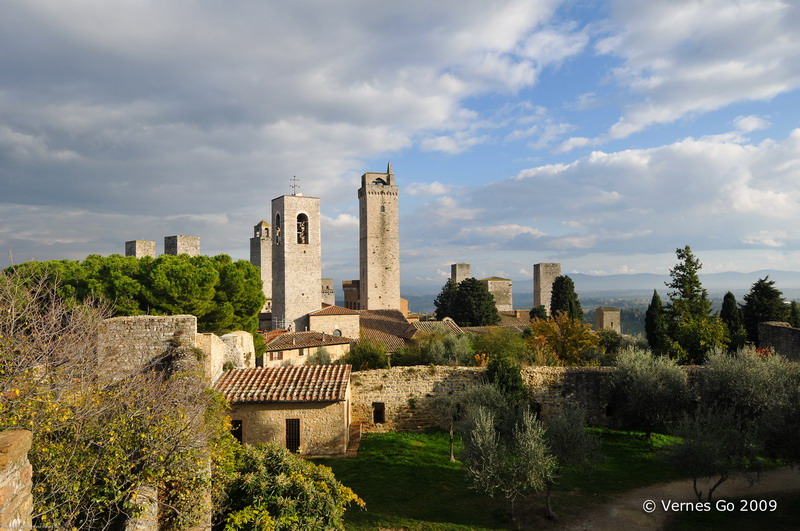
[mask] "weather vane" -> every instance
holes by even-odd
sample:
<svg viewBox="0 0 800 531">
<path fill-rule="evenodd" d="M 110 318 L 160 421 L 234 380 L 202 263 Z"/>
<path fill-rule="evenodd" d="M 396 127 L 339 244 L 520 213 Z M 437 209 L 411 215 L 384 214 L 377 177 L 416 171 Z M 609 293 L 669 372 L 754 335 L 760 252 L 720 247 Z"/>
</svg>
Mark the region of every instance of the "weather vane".
<svg viewBox="0 0 800 531">
<path fill-rule="evenodd" d="M 293 191 L 292 195 L 297 195 L 297 191 L 301 185 L 297 184 L 299 183 L 299 179 L 297 179 L 295 175 L 289 180 L 293 183 L 289 186 L 291 187 Z"/>
</svg>

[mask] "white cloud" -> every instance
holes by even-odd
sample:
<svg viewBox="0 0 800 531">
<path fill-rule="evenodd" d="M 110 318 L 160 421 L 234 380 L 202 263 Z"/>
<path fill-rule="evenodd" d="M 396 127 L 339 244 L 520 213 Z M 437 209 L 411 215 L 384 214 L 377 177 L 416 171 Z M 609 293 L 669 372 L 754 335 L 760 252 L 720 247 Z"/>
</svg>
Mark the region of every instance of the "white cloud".
<svg viewBox="0 0 800 531">
<path fill-rule="evenodd" d="M 755 115 L 750 115 L 746 116 L 737 116 L 734 120 L 734 124 L 738 132 L 747 133 L 767 128 L 771 125 L 769 121 Z"/>
<path fill-rule="evenodd" d="M 453 135 L 445 136 L 439 136 L 430 138 L 426 138 L 421 141 L 420 146 L 423 151 L 440 151 L 452 155 L 461 153 L 478 144 L 480 144 L 488 140 L 488 136 L 474 136 L 469 133 L 463 132 L 458 132 Z"/>
<path fill-rule="evenodd" d="M 744 0 L 736 2 L 725 0 L 708 0 L 697 2 L 618 0 L 613 5 L 612 24 L 616 25 L 616 32 L 595 44 L 598 53 L 618 55 L 624 62 L 613 73 L 613 78 L 624 87 L 640 97 L 641 101 L 627 105 L 618 121 L 609 129 L 608 138 L 615 139 L 623 138 L 658 123 L 668 123 L 688 114 L 712 111 L 736 102 L 751 100 L 764 100 L 800 87 L 800 35 L 796 30 L 800 21 L 800 4 L 779 0 Z"/>
<path fill-rule="evenodd" d="M 405 187 L 405 193 L 406 193 L 412 196 L 429 196 L 442 195 L 448 193 L 450 187 L 437 181 L 434 181 L 430 183 L 411 183 Z"/>
</svg>

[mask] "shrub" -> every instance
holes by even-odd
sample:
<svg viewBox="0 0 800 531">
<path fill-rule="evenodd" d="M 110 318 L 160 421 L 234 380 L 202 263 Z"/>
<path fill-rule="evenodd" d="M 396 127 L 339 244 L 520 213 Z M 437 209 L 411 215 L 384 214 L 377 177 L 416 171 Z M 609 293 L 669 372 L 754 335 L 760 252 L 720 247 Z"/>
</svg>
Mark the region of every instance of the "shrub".
<svg viewBox="0 0 800 531">
<path fill-rule="evenodd" d="M 385 347 L 379 343 L 362 337 L 353 348 L 346 355 L 341 358 L 341 363 L 352 365 L 354 371 L 384 368 L 388 367 L 388 359 Z"/>
</svg>

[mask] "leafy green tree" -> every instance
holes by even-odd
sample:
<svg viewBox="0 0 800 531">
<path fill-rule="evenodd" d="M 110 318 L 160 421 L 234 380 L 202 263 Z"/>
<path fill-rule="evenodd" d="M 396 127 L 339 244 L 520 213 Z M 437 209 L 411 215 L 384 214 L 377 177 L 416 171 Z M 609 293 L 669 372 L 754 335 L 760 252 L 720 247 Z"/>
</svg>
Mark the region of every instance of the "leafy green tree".
<svg viewBox="0 0 800 531">
<path fill-rule="evenodd" d="M 546 307 L 543 305 L 539 305 L 534 307 L 530 310 L 529 315 L 531 320 L 536 319 L 546 319 L 548 316 Z"/>
<path fill-rule="evenodd" d="M 226 530 L 274 529 L 279 530 L 304 529 L 344 529 L 343 517 L 346 510 L 351 504 L 364 508 L 366 504 L 350 489 L 336 479 L 330 468 L 312 463 L 291 453 L 287 449 L 275 444 L 244 445 L 239 458 L 237 478 L 228 489 L 228 498 L 231 502 L 225 517 Z"/>
<path fill-rule="evenodd" d="M 426 365 L 430 364 L 455 366 L 472 364 L 472 349 L 470 338 L 466 335 L 422 334 L 401 348 L 392 357 L 392 364 L 397 365 Z"/>
<path fill-rule="evenodd" d="M 699 277 L 699 271 L 702 265 L 692 252 L 689 246 L 675 250 L 679 261 L 670 271 L 671 281 L 665 284 L 673 291 L 669 291 L 670 303 L 667 309 L 669 338 L 666 348 L 673 355 L 686 362 L 701 362 L 708 351 L 714 348 L 727 346 L 729 340 L 726 327 L 717 316 L 710 316 L 711 305 L 707 292 L 702 286 Z"/>
<path fill-rule="evenodd" d="M 316 351 L 310 355 L 308 357 L 305 363 L 307 365 L 331 365 L 331 357 L 329 351 L 324 347 L 318 347 Z"/>
<path fill-rule="evenodd" d="M 493 497 L 500 494 L 509 501 L 512 520 L 515 518 L 514 505 L 517 498 L 524 493 L 542 491 L 554 473 L 556 466 L 556 458 L 550 454 L 544 435 L 544 428 L 529 411 L 524 413 L 508 438 L 501 438 L 496 430 L 494 414 L 489 410 L 480 406 L 471 420 L 471 426 L 464 440 L 462 458 L 467 476 L 472 488 Z"/>
<path fill-rule="evenodd" d="M 790 307 L 789 318 L 789 322 L 791 326 L 796 328 L 800 328 L 800 303 L 797 301 L 791 301 Z"/>
<path fill-rule="evenodd" d="M 557 465 L 550 478 L 546 480 L 546 516 L 551 519 L 558 519 L 551 506 L 552 490 L 561 472 L 568 469 L 588 469 L 596 458 L 599 441 L 594 434 L 586 430 L 586 411 L 580 406 L 573 403 L 566 403 L 555 416 L 546 423 L 545 439 L 552 454 L 557 459 Z"/>
<path fill-rule="evenodd" d="M 529 400 L 530 394 L 522 376 L 520 364 L 508 355 L 500 354 L 491 356 L 488 363 L 486 374 L 487 381 L 494 385 L 501 391 L 509 405 L 514 407 L 520 404 L 527 404 Z"/>
<path fill-rule="evenodd" d="M 719 315 L 728 330 L 729 344 L 729 349 L 735 351 L 743 347 L 746 339 L 746 332 L 744 328 L 742 312 L 737 303 L 735 297 L 732 292 L 727 292 L 724 297 L 722 307 Z"/>
<path fill-rule="evenodd" d="M 581 322 L 583 318 L 583 313 L 579 299 L 574 287 L 574 283 L 570 277 L 565 275 L 562 275 L 555 278 L 552 287 L 551 301 L 550 308 L 551 315 L 555 316 L 560 312 L 567 314 L 570 318 Z"/>
<path fill-rule="evenodd" d="M 385 346 L 375 341 L 362 337 L 351 350 L 340 359 L 341 364 L 351 364 L 354 371 L 374 369 L 389 368 L 389 363 Z"/>
<path fill-rule="evenodd" d="M 649 439 L 654 428 L 658 425 L 679 417 L 689 405 L 688 377 L 675 361 L 662 356 L 653 356 L 649 352 L 637 349 L 627 349 L 619 354 L 616 361 L 617 368 L 612 374 L 612 384 L 621 414 L 628 425 L 644 429 L 645 437 Z"/>
<path fill-rule="evenodd" d="M 774 287 L 774 281 L 770 281 L 768 275 L 766 277 L 755 282 L 748 293 L 744 297 L 744 303 L 742 310 L 744 325 L 749 341 L 758 342 L 758 323 L 769 321 L 787 321 L 789 317 L 789 311 L 781 291 Z"/>
<path fill-rule="evenodd" d="M 472 339 L 472 349 L 475 353 L 486 354 L 490 356 L 504 356 L 519 363 L 527 361 L 529 357 L 530 351 L 529 343 L 516 330 L 499 327 L 492 327 L 482 333 L 475 335 Z"/>
<path fill-rule="evenodd" d="M 485 285 L 476 279 L 471 277 L 459 282 L 455 295 L 451 301 L 451 317 L 460 326 L 481 326 L 494 325 L 500 322 L 500 318 L 496 308 L 496 304 L 493 296 Z"/>
<path fill-rule="evenodd" d="M 448 279 L 441 291 L 434 300 L 435 312 L 435 316 L 437 320 L 442 320 L 446 317 L 453 318 L 454 300 L 458 287 L 458 283 L 455 283 L 452 279 Z"/>
<path fill-rule="evenodd" d="M 645 331 L 648 343 L 652 351 L 657 354 L 665 353 L 667 341 L 667 317 L 661 299 L 656 290 L 654 290 L 652 298 L 645 315 Z"/>
<path fill-rule="evenodd" d="M 560 312 L 556 316 L 543 320 L 534 320 L 531 324 L 531 341 L 536 349 L 547 349 L 551 351 L 554 359 L 559 362 L 568 365 L 587 365 L 592 363 L 590 356 L 594 354 L 599 343 L 599 339 L 591 330 L 591 326 L 575 319 L 570 318 L 566 312 Z"/>
</svg>

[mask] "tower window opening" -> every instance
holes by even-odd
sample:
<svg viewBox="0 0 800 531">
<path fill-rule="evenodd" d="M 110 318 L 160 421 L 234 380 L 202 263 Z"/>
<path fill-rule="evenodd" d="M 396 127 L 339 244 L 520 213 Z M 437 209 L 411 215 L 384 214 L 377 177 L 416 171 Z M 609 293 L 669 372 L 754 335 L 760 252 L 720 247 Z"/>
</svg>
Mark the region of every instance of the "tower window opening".
<svg viewBox="0 0 800 531">
<path fill-rule="evenodd" d="M 308 244 L 308 215 L 300 213 L 297 217 L 297 244 Z"/>
<path fill-rule="evenodd" d="M 281 242 L 281 218 L 280 214 L 276 214 L 275 223 L 275 243 L 278 244 Z"/>
<path fill-rule="evenodd" d="M 384 205 L 381 205 L 380 210 L 381 213 L 385 213 L 386 211 L 386 209 Z"/>
</svg>

